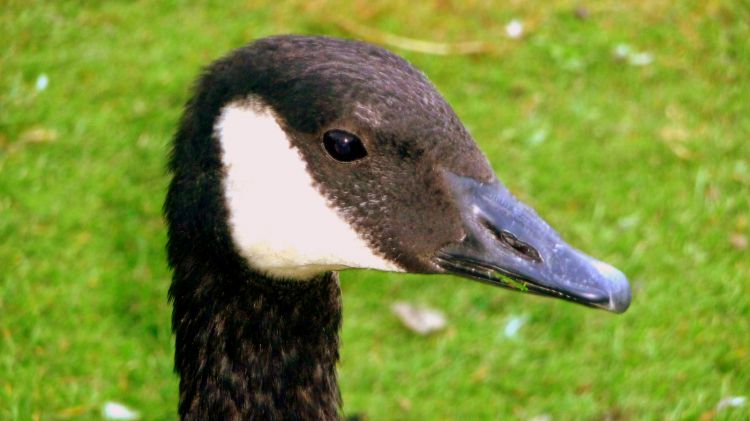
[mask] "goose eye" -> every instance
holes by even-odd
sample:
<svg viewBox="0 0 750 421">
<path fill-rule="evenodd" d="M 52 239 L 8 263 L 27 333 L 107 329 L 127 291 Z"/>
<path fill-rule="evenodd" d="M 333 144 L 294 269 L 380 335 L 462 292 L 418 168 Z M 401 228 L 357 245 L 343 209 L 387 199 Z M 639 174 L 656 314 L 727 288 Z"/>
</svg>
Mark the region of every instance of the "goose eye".
<svg viewBox="0 0 750 421">
<path fill-rule="evenodd" d="M 326 150 L 335 160 L 343 162 L 349 162 L 364 158 L 368 154 L 361 140 L 354 134 L 341 130 L 329 130 L 323 136 L 323 142 Z"/>
</svg>

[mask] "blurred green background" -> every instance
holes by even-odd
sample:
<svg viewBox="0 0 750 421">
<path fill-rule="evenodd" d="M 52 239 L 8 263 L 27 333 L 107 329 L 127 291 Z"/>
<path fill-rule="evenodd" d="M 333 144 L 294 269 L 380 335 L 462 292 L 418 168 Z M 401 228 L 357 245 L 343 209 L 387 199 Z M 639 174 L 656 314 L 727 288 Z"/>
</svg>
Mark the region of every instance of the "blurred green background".
<svg viewBox="0 0 750 421">
<path fill-rule="evenodd" d="M 165 155 L 182 106 L 202 65 L 255 38 L 282 32 L 325 34 L 383 42 L 426 72 L 456 110 L 492 162 L 500 178 L 575 245 L 619 267 L 630 276 L 635 293 L 632 308 L 621 317 L 549 299 L 536 298 L 449 277 L 421 277 L 359 271 L 343 273 L 345 317 L 340 375 L 345 413 L 362 413 L 370 419 L 603 419 L 748 419 L 750 415 L 750 72 L 750 3 L 746 1 L 477 1 L 439 0 L 420 2 L 383 1 L 159 2 L 3 1 L 0 10 L 0 294 L 0 420 L 99 419 L 102 403 L 113 399 L 141 412 L 143 419 L 175 419 L 178 381 L 173 373 L 164 226 L 160 210 L 166 186 Z M 446 330 L 424 338 L 402 327 L 389 308 L 397 299 L 441 309 L 450 320 Z M 461 49 L 460 41 L 480 41 L 482 53 L 442 55 L 417 51 L 395 34 Z M 509 37 L 507 25 L 516 19 L 523 27 L 521 37 Z M 506 326 L 524 321 L 515 335 L 506 335 Z"/>
</svg>

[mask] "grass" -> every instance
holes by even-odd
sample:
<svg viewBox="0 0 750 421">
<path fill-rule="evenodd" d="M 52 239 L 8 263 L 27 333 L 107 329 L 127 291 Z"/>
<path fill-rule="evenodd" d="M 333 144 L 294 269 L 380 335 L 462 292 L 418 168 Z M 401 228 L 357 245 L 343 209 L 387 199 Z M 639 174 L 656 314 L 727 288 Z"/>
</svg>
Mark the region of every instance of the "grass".
<svg viewBox="0 0 750 421">
<path fill-rule="evenodd" d="M 344 273 L 345 321 L 340 375 L 346 413 L 365 413 L 369 419 L 527 419 L 545 414 L 553 419 L 748 419 L 750 405 L 717 411 L 717 403 L 726 396 L 750 396 L 750 207 L 750 48 L 750 5 L 745 1 L 628 2 L 604 1 L 589 6 L 585 20 L 574 14 L 578 2 L 558 1 L 493 6 L 487 2 L 292 2 L 184 4 L 180 2 L 5 2 L 0 13 L 0 228 L 0 420 L 97 419 L 103 401 L 120 401 L 140 411 L 146 419 L 175 419 L 177 396 L 166 290 L 170 281 L 164 254 L 165 231 L 160 213 L 166 182 L 164 155 L 191 82 L 203 64 L 248 41 L 269 34 L 292 32 L 348 36 L 346 25 L 436 41 L 480 40 L 492 44 L 493 52 L 475 56 L 436 56 L 395 49 L 426 72 L 457 110 L 507 185 L 540 212 L 574 244 L 618 266 L 630 276 L 636 293 L 629 313 L 615 316 L 565 303 L 508 292 L 450 277 L 424 277 L 358 272 Z M 388 308 L 394 300 L 409 300 L 444 310 L 451 322 L 447 331 L 425 339 L 402 329 Z M 653 62 L 641 67 L 613 57 L 613 50 L 620 44 L 651 55 Z M 522 40 L 508 39 L 503 26 L 516 17 L 527 29 Z M 527 318 L 516 339 L 504 337 L 504 326 L 515 315 Z M 42 75 L 49 79 L 45 90 L 36 89 Z"/>
</svg>

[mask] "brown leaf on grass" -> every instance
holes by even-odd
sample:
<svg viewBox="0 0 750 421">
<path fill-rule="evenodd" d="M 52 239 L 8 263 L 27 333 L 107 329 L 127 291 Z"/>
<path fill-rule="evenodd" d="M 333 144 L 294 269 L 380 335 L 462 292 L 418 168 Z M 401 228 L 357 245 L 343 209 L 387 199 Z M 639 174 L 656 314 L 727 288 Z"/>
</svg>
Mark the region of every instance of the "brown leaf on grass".
<svg viewBox="0 0 750 421">
<path fill-rule="evenodd" d="M 437 55 L 473 55 L 493 52 L 497 49 L 490 44 L 482 41 L 469 41 L 448 43 L 444 43 L 405 37 L 385 32 L 346 20 L 332 20 L 332 23 L 338 26 L 345 31 L 369 42 L 380 44 L 405 50 Z"/>
<path fill-rule="evenodd" d="M 659 134 L 662 140 L 669 142 L 684 142 L 689 136 L 688 132 L 685 128 L 676 126 L 665 126 L 660 129 Z"/>
<path fill-rule="evenodd" d="M 744 250 L 748 248 L 748 238 L 744 234 L 738 233 L 731 233 L 729 240 L 730 244 L 737 250 Z"/>
<path fill-rule="evenodd" d="M 707 200 L 715 202 L 719 200 L 721 196 L 721 192 L 719 188 L 715 185 L 712 184 L 707 187 L 705 191 L 705 196 Z"/>
<path fill-rule="evenodd" d="M 79 417 L 87 413 L 91 409 L 90 407 L 81 405 L 82 406 L 77 406 L 65 408 L 59 411 L 56 415 L 61 418 Z"/>
<path fill-rule="evenodd" d="M 659 137 L 678 158 L 685 160 L 689 160 L 694 157 L 694 153 L 683 144 L 689 138 L 689 133 L 685 128 L 677 126 L 664 126 L 659 131 Z"/>
<path fill-rule="evenodd" d="M 24 143 L 44 143 L 56 141 L 58 136 L 57 131 L 41 127 L 36 127 L 28 130 L 24 132 L 19 136 L 19 140 Z"/>
<path fill-rule="evenodd" d="M 584 6 L 579 6 L 575 8 L 573 12 L 575 17 L 581 20 L 585 20 L 589 18 L 590 14 L 590 12 L 588 8 Z"/>
<path fill-rule="evenodd" d="M 700 421 L 712 421 L 716 416 L 716 411 L 714 410 L 709 410 L 702 413 L 699 418 Z"/>
<path fill-rule="evenodd" d="M 578 395 L 584 395 L 590 392 L 592 388 L 592 384 L 590 383 L 582 383 L 584 384 L 579 384 L 575 389 L 575 393 Z"/>
<path fill-rule="evenodd" d="M 472 373 L 471 378 L 473 381 L 478 382 L 483 382 L 487 379 L 490 369 L 491 368 L 487 365 L 481 365 Z"/>
<path fill-rule="evenodd" d="M 40 127 L 33 127 L 21 133 L 16 140 L 9 141 L 5 136 L 0 135 L 0 147 L 10 153 L 16 152 L 28 145 L 49 143 L 57 140 L 58 134 L 56 130 Z"/>
<path fill-rule="evenodd" d="M 398 398 L 397 402 L 399 406 L 402 410 L 407 412 L 411 410 L 412 406 L 412 404 L 410 400 L 406 398 L 400 397 L 402 398 Z"/>
<path fill-rule="evenodd" d="M 606 410 L 596 418 L 603 421 L 617 421 L 626 420 L 630 418 L 626 413 L 624 413 L 622 409 L 618 407 L 613 407 Z"/>
</svg>

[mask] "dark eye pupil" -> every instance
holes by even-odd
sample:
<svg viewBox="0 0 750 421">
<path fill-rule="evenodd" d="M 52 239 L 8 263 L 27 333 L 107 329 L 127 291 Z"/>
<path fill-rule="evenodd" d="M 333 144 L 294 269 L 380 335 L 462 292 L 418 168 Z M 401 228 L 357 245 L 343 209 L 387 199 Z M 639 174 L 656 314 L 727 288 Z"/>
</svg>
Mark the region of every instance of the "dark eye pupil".
<svg viewBox="0 0 750 421">
<path fill-rule="evenodd" d="M 359 138 L 354 134 L 341 130 L 330 130 L 324 134 L 323 139 L 324 146 L 327 152 L 336 160 L 344 162 L 349 162 L 363 158 L 367 155 L 367 151 Z"/>
</svg>

